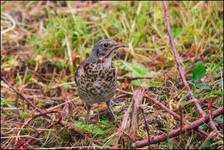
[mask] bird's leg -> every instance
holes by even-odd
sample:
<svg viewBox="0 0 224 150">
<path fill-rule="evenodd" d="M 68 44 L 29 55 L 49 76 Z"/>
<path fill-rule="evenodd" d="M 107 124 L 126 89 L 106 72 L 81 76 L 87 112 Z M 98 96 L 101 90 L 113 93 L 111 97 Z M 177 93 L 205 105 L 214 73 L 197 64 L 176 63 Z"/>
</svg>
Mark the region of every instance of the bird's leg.
<svg viewBox="0 0 224 150">
<path fill-rule="evenodd" d="M 108 108 L 110 112 L 111 118 L 112 121 L 115 122 L 116 122 L 116 118 L 111 106 L 111 100 L 110 100 L 106 102 Z"/>
<path fill-rule="evenodd" d="M 88 103 L 87 105 L 86 103 L 87 115 L 85 119 L 85 122 L 87 125 L 90 119 L 90 111 L 91 107 Z"/>
<path fill-rule="evenodd" d="M 110 99 L 110 103 L 113 105 L 117 105 L 119 103 L 117 102 L 112 101 L 115 99 L 111 100 Z"/>
</svg>

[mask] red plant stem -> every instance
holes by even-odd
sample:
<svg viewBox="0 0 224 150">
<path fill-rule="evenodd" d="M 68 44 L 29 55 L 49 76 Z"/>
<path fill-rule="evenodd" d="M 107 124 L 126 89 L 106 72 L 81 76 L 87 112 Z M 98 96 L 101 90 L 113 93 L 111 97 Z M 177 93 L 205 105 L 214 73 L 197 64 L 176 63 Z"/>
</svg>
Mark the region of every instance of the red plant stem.
<svg viewBox="0 0 224 150">
<path fill-rule="evenodd" d="M 117 80 L 119 81 L 128 80 L 126 81 L 138 80 L 151 79 L 153 78 L 151 77 L 134 77 L 126 76 Z"/>
<path fill-rule="evenodd" d="M 185 119 L 183 118 L 180 118 L 182 117 L 168 108 L 161 102 L 156 99 L 155 99 L 151 97 L 150 97 L 146 92 L 144 96 L 146 97 L 146 98 L 159 106 L 168 113 L 170 114 L 176 119 L 180 121 L 183 120 L 183 122 L 189 122 Z M 208 135 L 205 131 L 199 128 L 195 129 L 203 136 L 207 137 Z"/>
<path fill-rule="evenodd" d="M 206 113 L 203 110 L 200 105 L 198 101 L 194 96 L 192 91 L 188 83 L 187 82 L 185 75 L 185 72 L 181 65 L 180 61 L 180 57 L 177 51 L 175 43 L 171 30 L 170 24 L 170 20 L 168 12 L 168 5 L 166 1 L 163 1 L 164 12 L 166 25 L 168 33 L 170 43 L 172 47 L 173 53 L 175 57 L 176 62 L 178 71 L 180 75 L 182 80 L 184 83 L 185 87 L 187 87 L 189 93 L 192 99 L 193 100 L 198 112 L 202 115 L 200 116 L 205 116 Z M 217 131 L 218 131 L 213 121 L 211 120 L 209 124 L 209 127 L 214 130 Z"/>
<path fill-rule="evenodd" d="M 131 103 L 130 103 L 128 108 L 124 115 L 122 122 L 119 129 L 118 128 L 118 132 L 119 140 L 121 136 L 122 137 L 124 133 L 123 133 L 125 129 L 129 119 L 129 114 L 130 114 L 133 102 L 132 100 Z"/>
<path fill-rule="evenodd" d="M 145 89 L 143 88 L 140 90 L 138 90 L 134 92 L 132 100 L 133 102 L 131 116 L 131 121 L 129 133 L 133 140 L 134 138 L 134 141 L 137 137 L 136 138 L 137 131 L 138 115 L 139 109 L 142 103 L 143 97 L 144 97 L 144 93 Z"/>
<path fill-rule="evenodd" d="M 141 112 L 143 117 L 144 122 L 146 131 L 147 131 L 148 142 L 150 142 L 150 138 L 149 129 L 145 116 L 143 108 L 141 108 Z"/>
<path fill-rule="evenodd" d="M 149 100 L 158 105 L 164 110 L 173 116 L 175 119 L 180 120 L 181 120 L 181 119 L 180 115 L 179 115 L 171 110 L 167 107 L 161 102 L 160 101 L 155 99 L 156 98 L 153 98 L 146 93 L 145 92 L 145 97 Z"/>
<path fill-rule="evenodd" d="M 123 136 L 124 134 L 128 136 L 128 138 L 132 141 L 134 141 L 136 136 L 137 122 L 137 112 L 139 108 L 143 98 L 145 89 L 143 88 L 140 90 L 136 90 L 133 95 L 132 99 L 127 110 L 124 115 L 122 122 L 118 130 L 118 136 L 119 138 L 118 143 L 121 144 L 122 144 L 123 140 Z M 128 123 L 130 119 L 130 113 L 132 113 L 131 123 L 130 125 L 131 127 L 128 134 L 127 132 L 126 134 L 125 130 Z M 134 110 L 133 108 L 134 106 Z"/>
<path fill-rule="evenodd" d="M 1 76 L 1 80 L 2 80 L 7 84 L 9 88 L 13 90 L 17 95 L 28 103 L 28 105 L 29 105 L 36 110 L 41 113 L 45 112 L 36 106 L 28 99 L 15 88 L 5 79 L 2 77 Z"/>
<path fill-rule="evenodd" d="M 195 104 L 196 107 L 198 111 L 201 115 L 201 116 L 205 116 L 205 113 L 202 109 L 196 98 L 195 98 L 191 89 L 187 81 L 185 76 L 185 72 L 181 65 L 180 58 L 180 57 L 177 51 L 176 46 L 171 30 L 170 24 L 170 20 L 168 12 L 168 5 L 166 1 L 163 1 L 164 13 L 165 17 L 165 21 L 168 34 L 170 43 L 172 47 L 172 49 L 175 59 L 177 66 L 178 71 L 183 82 L 186 88 L 187 88 L 190 95 Z"/>
<path fill-rule="evenodd" d="M 50 110 L 52 111 L 48 111 L 41 113 L 39 113 L 34 116 L 26 121 L 22 126 L 20 130 L 18 132 L 16 136 L 15 143 L 15 145 L 19 146 L 18 145 L 20 134 L 23 128 L 25 128 L 30 122 L 36 118 L 40 117 L 41 116 L 45 116 L 46 118 L 47 114 L 58 113 L 59 113 L 59 112 L 55 110 Z"/>
<path fill-rule="evenodd" d="M 209 114 L 208 114 L 203 117 L 200 118 L 193 122 L 189 125 L 184 125 L 182 128 L 182 129 L 179 127 L 166 134 L 164 134 L 156 136 L 151 137 L 149 142 L 148 137 L 142 140 L 138 141 L 136 141 L 132 146 L 140 148 L 146 146 L 150 144 L 153 144 L 167 140 L 168 138 L 172 138 L 175 137 L 184 132 L 198 127 L 202 124 L 209 121 Z M 214 118 L 224 113 L 224 108 L 222 107 L 220 107 L 212 113 L 212 117 Z"/>
<path fill-rule="evenodd" d="M 222 138 L 223 138 L 223 135 L 220 133 L 212 119 L 212 114 L 211 107 L 209 108 L 208 106 L 209 120 L 209 125 L 213 130 L 216 134 Z M 211 104 L 211 102 L 208 103 Z"/>
<path fill-rule="evenodd" d="M 28 147 L 32 142 L 34 139 L 33 138 L 26 141 L 27 142 L 20 144 L 15 143 L 17 144 L 15 144 L 17 149 L 27 149 L 27 145 Z M 48 129 L 54 126 L 55 125 L 57 125 L 60 121 L 61 117 L 56 123 L 52 124 L 47 127 Z M 44 131 L 39 131 L 41 132 L 37 132 L 37 133 L 34 137 L 38 138 Z"/>
</svg>

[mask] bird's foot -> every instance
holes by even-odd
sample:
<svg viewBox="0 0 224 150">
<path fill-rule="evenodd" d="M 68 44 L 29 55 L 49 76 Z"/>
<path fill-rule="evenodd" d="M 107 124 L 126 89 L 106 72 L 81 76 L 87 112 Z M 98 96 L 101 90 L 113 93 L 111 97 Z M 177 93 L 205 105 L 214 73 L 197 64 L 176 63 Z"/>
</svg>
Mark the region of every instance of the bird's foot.
<svg viewBox="0 0 224 150">
<path fill-rule="evenodd" d="M 90 118 L 90 112 L 91 106 L 87 104 L 86 103 L 87 115 L 85 118 L 85 123 L 88 124 L 89 124 Z"/>
<path fill-rule="evenodd" d="M 109 120 L 115 123 L 116 125 L 117 121 L 116 117 L 111 106 L 111 101 L 107 101 L 106 103 L 108 107 L 109 111 L 108 116 Z"/>
<path fill-rule="evenodd" d="M 110 103 L 112 104 L 110 105 L 118 105 L 119 103 L 118 102 L 114 102 L 112 99 Z"/>
</svg>

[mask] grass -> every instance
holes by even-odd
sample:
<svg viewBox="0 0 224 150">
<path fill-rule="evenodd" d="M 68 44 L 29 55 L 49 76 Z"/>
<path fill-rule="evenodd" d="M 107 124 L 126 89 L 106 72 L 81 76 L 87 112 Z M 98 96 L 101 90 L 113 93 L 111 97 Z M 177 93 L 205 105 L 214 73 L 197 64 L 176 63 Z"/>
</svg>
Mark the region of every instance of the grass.
<svg viewBox="0 0 224 150">
<path fill-rule="evenodd" d="M 65 2 L 67 6 L 63 7 L 61 2 L 47 2 L 47 6 L 39 2 L 4 2 L 1 6 L 1 12 L 11 15 L 16 22 L 16 27 L 10 31 L 3 34 L 1 54 L 1 74 L 22 93 L 30 98 L 35 104 L 43 109 L 47 109 L 65 102 L 68 94 L 75 98 L 74 102 L 80 102 L 76 94 L 76 87 L 74 83 L 74 72 L 82 61 L 88 57 L 94 44 L 100 39 L 105 38 L 116 40 L 129 46 L 129 50 L 123 50 L 119 51 L 114 62 L 118 71 L 119 79 L 126 76 L 137 77 L 152 77 L 152 79 L 136 80 L 129 82 L 119 82 L 119 89 L 130 93 L 143 86 L 150 91 L 168 107 L 178 112 L 178 105 L 186 102 L 189 98 L 188 93 L 184 90 L 177 71 L 175 61 L 172 54 L 164 22 L 163 10 L 161 2 L 152 2 L 142 1 L 140 2 L 108 2 L 89 4 L 78 2 Z M 173 34 L 181 57 L 182 64 L 187 72 L 187 79 L 193 89 L 194 94 L 199 99 L 204 97 L 203 109 L 208 101 L 212 102 L 214 107 L 224 106 L 222 100 L 223 92 L 223 2 L 200 2 L 169 2 L 169 9 Z M 11 91 L 1 81 L 1 91 L 2 125 L 1 134 L 7 137 L 2 143 L 3 149 L 13 148 L 14 138 L 22 124 L 29 118 L 33 111 Z M 101 119 L 96 123 L 88 125 L 84 124 L 82 118 L 86 115 L 83 106 L 74 107 L 70 104 L 59 108 L 65 115 L 65 120 L 73 123 L 84 132 L 93 136 L 98 140 L 104 143 L 104 146 L 114 146 L 118 140 L 116 136 L 110 136 L 118 130 L 105 119 Z M 43 133 L 39 139 L 35 140 L 30 147 L 55 147 L 81 145 L 95 146 L 94 144 L 72 133 L 67 129 L 59 127 L 53 127 L 53 129 Z M 154 135 L 172 130 L 179 123 L 170 116 L 150 103 L 144 101 L 145 111 L 150 129 L 150 134 Z M 151 146 L 153 148 L 198 148 L 205 140 L 193 131 Z M 33 135 L 33 128 L 40 127 L 45 130 L 46 125 L 42 119 L 36 119 L 26 128 L 22 129 L 22 135 Z M 190 120 L 194 120 L 199 116 L 192 104 L 184 107 L 182 112 Z M 114 107 L 120 121 L 129 102 L 125 101 Z M 9 28 L 12 24 L 8 18 L 2 14 L 1 17 L 3 29 Z M 220 142 L 210 140 L 205 147 L 220 148 Z M 141 119 L 139 126 L 139 137 L 147 136 Z M 69 51 L 69 45 L 71 49 L 71 55 Z M 118 92 L 116 96 L 122 94 Z"/>
</svg>

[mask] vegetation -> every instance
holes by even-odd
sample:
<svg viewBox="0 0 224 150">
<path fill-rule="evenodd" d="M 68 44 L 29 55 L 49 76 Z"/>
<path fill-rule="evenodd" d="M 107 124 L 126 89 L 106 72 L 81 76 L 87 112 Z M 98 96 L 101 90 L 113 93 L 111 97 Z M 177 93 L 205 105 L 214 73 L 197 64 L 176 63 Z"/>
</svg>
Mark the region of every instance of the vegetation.
<svg viewBox="0 0 224 150">
<path fill-rule="evenodd" d="M 96 105 L 93 109 L 94 113 L 91 116 L 91 124 L 84 124 L 86 112 L 82 101 L 78 98 L 74 81 L 74 73 L 80 63 L 86 59 L 97 41 L 103 38 L 108 38 L 126 44 L 130 48 L 117 51 L 114 61 L 119 78 L 119 88 L 115 98 L 123 94 L 132 93 L 136 90 L 144 87 L 152 96 L 164 104 L 170 109 L 178 114 L 182 114 L 189 121 L 193 121 L 200 117 L 193 103 L 188 102 L 191 98 L 180 78 L 169 41 L 165 24 L 162 2 L 149 2 L 145 1 L 135 2 L 66 2 L 62 1 L 54 2 L 30 2 L 1 2 L 1 77 L 8 81 L 8 84 L 1 80 L 1 143 L 3 149 L 16 148 L 35 148 L 42 147 L 46 148 L 75 147 L 82 147 L 117 148 L 119 138 L 116 134 L 118 127 L 109 121 L 104 113 L 106 109 L 105 104 Z M 207 103 L 211 103 L 213 110 L 223 105 L 223 2 L 201 2 L 169 2 L 169 11 L 172 31 L 181 60 L 181 65 L 185 68 L 187 80 L 193 91 L 194 96 L 199 100 L 204 111 L 208 113 Z M 159 143 L 150 145 L 150 148 L 162 149 L 183 148 L 191 149 L 200 148 L 223 149 L 223 139 L 211 138 L 207 140 L 195 131 L 191 130 L 178 136 Z M 143 99 L 144 112 L 149 129 L 150 136 L 166 133 L 179 126 L 181 122 L 176 120 L 173 116 L 165 112 L 149 100 Z M 120 123 L 130 103 L 130 97 L 125 97 L 117 102 L 112 106 Z M 10 85 L 16 89 L 37 107 L 45 111 L 55 110 L 50 114 L 51 120 L 44 115 L 33 118 L 39 112 L 33 108 L 20 96 L 15 91 L 11 90 Z M 143 117 L 139 115 L 137 138 L 141 139 L 147 136 Z M 223 114 L 213 120 L 219 130 L 223 136 Z M 85 135 L 79 134 L 67 126 L 55 123 L 58 120 L 75 125 L 77 130 Z M 212 130 L 204 123 L 199 127 L 207 132 Z M 125 148 L 131 148 L 130 141 L 126 137 L 125 142 Z"/>
</svg>

